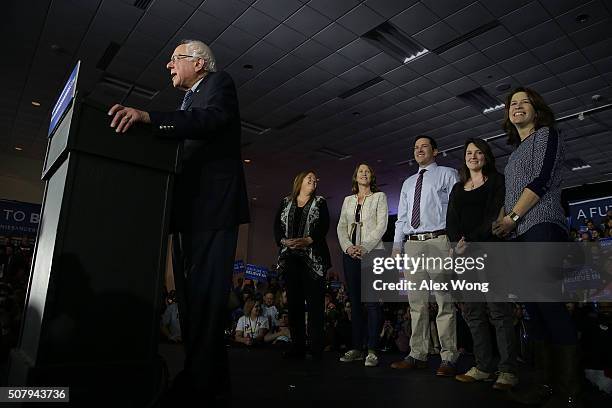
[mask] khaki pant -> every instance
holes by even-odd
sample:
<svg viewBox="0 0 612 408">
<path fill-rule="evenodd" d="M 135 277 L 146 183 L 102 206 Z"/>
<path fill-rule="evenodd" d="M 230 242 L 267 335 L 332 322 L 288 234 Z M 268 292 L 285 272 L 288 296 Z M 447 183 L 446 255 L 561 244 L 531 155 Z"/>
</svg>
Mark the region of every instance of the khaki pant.
<svg viewBox="0 0 612 408">
<path fill-rule="evenodd" d="M 412 335 L 410 341 L 411 351 L 409 356 L 422 361 L 427 360 L 431 336 L 430 323 L 429 296 L 428 291 L 409 291 L 408 298 L 411 310 L 412 328 Z M 433 291 L 438 307 L 436 322 L 441 349 L 440 353 L 443 361 L 455 362 L 458 357 L 456 337 L 456 319 L 455 308 L 451 294 L 444 291 Z M 404 245 L 404 253 L 410 257 L 439 257 L 443 259 L 449 256 L 450 245 L 446 236 L 442 236 L 424 241 L 407 241 Z M 420 268 L 413 274 L 405 271 L 405 278 L 417 283 L 417 289 L 423 280 L 438 282 L 449 282 L 452 272 L 446 272 L 441 269 L 430 269 Z"/>
</svg>

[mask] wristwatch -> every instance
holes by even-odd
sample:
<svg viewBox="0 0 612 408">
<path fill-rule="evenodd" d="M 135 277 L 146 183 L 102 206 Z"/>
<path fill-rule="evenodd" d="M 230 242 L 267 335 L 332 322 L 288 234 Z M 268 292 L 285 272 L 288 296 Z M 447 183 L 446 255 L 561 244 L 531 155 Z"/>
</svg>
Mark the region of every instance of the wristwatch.
<svg viewBox="0 0 612 408">
<path fill-rule="evenodd" d="M 517 223 L 520 218 L 520 215 L 519 215 L 513 211 L 511 211 L 508 215 L 511 220 L 515 223 Z"/>
</svg>

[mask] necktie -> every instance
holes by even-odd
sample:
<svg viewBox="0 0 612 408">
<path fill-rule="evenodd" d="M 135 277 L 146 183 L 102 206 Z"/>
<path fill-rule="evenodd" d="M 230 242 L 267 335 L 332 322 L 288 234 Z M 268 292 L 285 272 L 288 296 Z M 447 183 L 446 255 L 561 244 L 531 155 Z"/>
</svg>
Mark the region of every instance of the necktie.
<svg viewBox="0 0 612 408">
<path fill-rule="evenodd" d="M 181 105 L 180 110 L 186 110 L 190 103 L 194 93 L 190 88 L 185 94 Z"/>
<path fill-rule="evenodd" d="M 423 180 L 423 176 L 427 169 L 421 169 L 415 187 L 415 191 L 413 203 L 413 208 L 412 212 L 411 225 L 413 228 L 417 228 L 420 224 L 420 203 L 421 195 Z"/>
</svg>

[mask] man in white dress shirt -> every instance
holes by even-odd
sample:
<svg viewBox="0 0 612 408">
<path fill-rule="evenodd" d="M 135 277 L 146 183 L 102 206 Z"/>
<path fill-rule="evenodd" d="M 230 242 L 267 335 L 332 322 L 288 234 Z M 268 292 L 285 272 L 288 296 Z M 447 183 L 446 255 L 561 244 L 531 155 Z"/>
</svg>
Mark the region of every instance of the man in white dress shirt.
<svg viewBox="0 0 612 408">
<path fill-rule="evenodd" d="M 410 257 L 439 257 L 444 258 L 448 256 L 450 246 L 445 230 L 445 223 L 449 197 L 452 188 L 459 180 L 458 172 L 454 169 L 436 165 L 435 158 L 438 153 L 437 144 L 434 139 L 428 136 L 417 136 L 414 145 L 414 157 L 419 166 L 419 171 L 404 181 L 401 191 L 394 240 L 394 257 L 403 248 L 406 255 Z M 393 363 L 390 367 L 398 369 L 426 368 L 430 341 L 429 291 L 409 291 L 409 297 L 412 323 L 411 348 L 410 354 L 404 359 Z M 442 362 L 436 373 L 439 376 L 455 376 L 455 363 L 458 357 L 456 342 L 456 320 L 454 304 L 449 292 L 435 291 L 434 293 L 438 308 L 436 323 L 440 341 Z M 429 268 L 421 268 L 406 274 L 406 279 L 416 283 L 418 288 L 422 281 L 446 282 L 450 275 L 437 268 L 439 263 Z"/>
</svg>

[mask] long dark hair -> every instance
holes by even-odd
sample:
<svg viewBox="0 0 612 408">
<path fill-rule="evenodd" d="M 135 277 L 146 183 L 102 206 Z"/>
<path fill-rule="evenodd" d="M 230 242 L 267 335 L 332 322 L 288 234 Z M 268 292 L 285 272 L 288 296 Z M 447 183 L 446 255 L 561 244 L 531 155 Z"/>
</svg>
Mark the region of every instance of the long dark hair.
<svg viewBox="0 0 612 408">
<path fill-rule="evenodd" d="M 301 186 L 303 181 L 307 175 L 311 173 L 315 175 L 315 179 L 317 177 L 316 173 L 312 170 L 307 170 L 299 173 L 294 179 L 291 197 L 292 200 L 296 200 L 300 192 Z M 315 186 L 315 190 L 312 192 L 311 197 L 314 197 L 316 194 L 316 188 Z"/>
<path fill-rule="evenodd" d="M 519 92 L 525 92 L 527 95 L 532 105 L 535 112 L 534 125 L 535 131 L 543 127 L 552 127 L 555 122 L 554 113 L 546 103 L 542 97 L 542 96 L 532 89 L 523 87 L 518 87 L 506 96 L 505 107 L 504 121 L 502 126 L 504 130 L 508 135 L 507 144 L 517 147 L 520 144 L 521 140 L 515 125 L 510 120 L 509 113 L 511 100 L 514 95 Z"/>
<path fill-rule="evenodd" d="M 376 177 L 374 169 L 370 165 L 366 163 L 359 163 L 356 167 L 353 174 L 352 179 L 352 193 L 356 195 L 359 191 L 357 180 L 357 174 L 360 166 L 364 165 L 370 170 L 371 176 L 370 189 L 372 193 L 379 191 L 378 187 L 376 183 Z"/>
<path fill-rule="evenodd" d="M 466 164 L 465 160 L 467 149 L 470 144 L 474 144 L 484 155 L 485 163 L 482 169 L 483 176 L 488 178 L 491 175 L 498 172 L 495 165 L 495 158 L 489 145 L 485 140 L 478 138 L 468 138 L 465 142 L 463 150 L 463 162 L 459 170 L 460 180 L 464 185 L 470 178 L 470 172 Z"/>
</svg>

